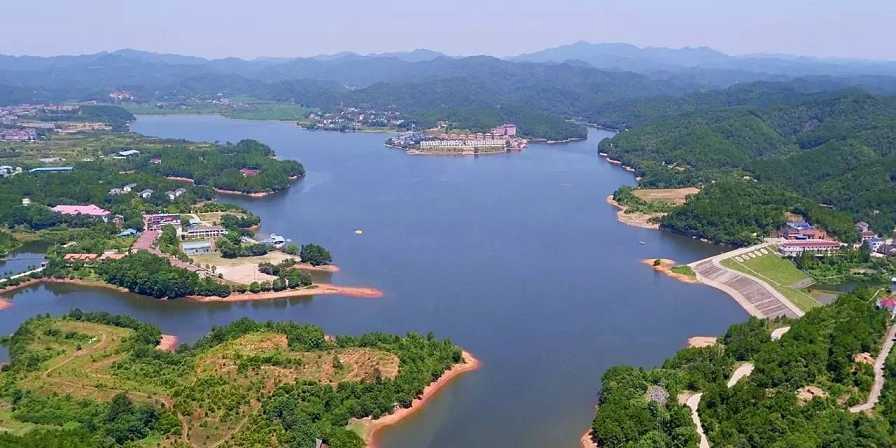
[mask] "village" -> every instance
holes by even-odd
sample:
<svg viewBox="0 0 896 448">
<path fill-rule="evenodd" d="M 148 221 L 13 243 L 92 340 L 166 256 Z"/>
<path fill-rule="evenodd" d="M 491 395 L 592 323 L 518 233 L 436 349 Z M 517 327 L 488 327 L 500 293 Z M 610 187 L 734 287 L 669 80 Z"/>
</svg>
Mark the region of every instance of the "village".
<svg viewBox="0 0 896 448">
<path fill-rule="evenodd" d="M 448 122 L 440 122 L 436 128 L 424 131 L 415 131 L 402 133 L 395 137 L 388 139 L 386 145 L 390 147 L 404 150 L 410 155 L 475 155 L 504 153 L 524 150 L 528 145 L 528 140 L 518 136 L 518 127 L 512 123 L 505 123 L 485 133 L 478 132 L 456 131 L 450 130 Z"/>
<path fill-rule="evenodd" d="M 79 109 L 80 105 L 64 104 L 26 104 L 24 105 L 6 106 L 0 107 L 0 141 L 13 142 L 32 142 L 54 133 L 63 134 L 73 134 L 87 132 L 108 131 L 113 127 L 106 123 L 98 121 L 87 121 L 57 120 L 52 119 L 53 115 L 73 113 Z"/>
<path fill-rule="evenodd" d="M 318 112 L 310 112 L 304 119 L 299 121 L 298 125 L 304 128 L 312 130 L 323 130 L 347 132 L 352 131 L 379 130 L 392 130 L 407 126 L 407 121 L 402 118 L 399 112 L 391 110 L 382 111 L 370 108 L 345 107 L 333 112 L 328 113 Z"/>
</svg>

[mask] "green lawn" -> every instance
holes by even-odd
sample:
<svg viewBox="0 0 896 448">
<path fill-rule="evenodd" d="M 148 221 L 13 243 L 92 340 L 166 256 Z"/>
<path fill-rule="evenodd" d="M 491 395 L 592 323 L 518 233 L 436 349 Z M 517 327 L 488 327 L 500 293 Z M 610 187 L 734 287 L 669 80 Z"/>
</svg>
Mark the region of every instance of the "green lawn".
<svg viewBox="0 0 896 448">
<path fill-rule="evenodd" d="M 794 264 L 774 253 L 773 249 L 767 248 L 768 254 L 758 256 L 754 258 L 742 257 L 744 261 L 739 262 L 734 258 L 723 259 L 721 264 L 726 267 L 757 277 L 768 283 L 802 310 L 806 311 L 821 305 L 813 297 L 801 289 L 791 287 L 808 278 L 806 274 L 796 268 Z"/>
</svg>

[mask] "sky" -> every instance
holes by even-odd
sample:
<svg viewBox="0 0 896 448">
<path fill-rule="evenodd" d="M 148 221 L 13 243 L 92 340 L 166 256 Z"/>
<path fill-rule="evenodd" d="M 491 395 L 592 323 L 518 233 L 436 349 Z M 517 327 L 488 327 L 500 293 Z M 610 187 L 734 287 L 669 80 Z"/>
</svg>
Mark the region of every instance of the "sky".
<svg viewBox="0 0 896 448">
<path fill-rule="evenodd" d="M 578 41 L 631 43 L 636 45 L 668 47 L 707 46 L 731 54 L 778 53 L 812 56 L 896 60 L 896 0 L 881 0 L 441 0 L 315 1 L 299 0 L 48 0 L 30 1 L 0 0 L 0 53 L 18 55 L 82 54 L 125 48 L 209 57 L 296 57 L 350 51 L 365 53 L 427 48 L 453 55 L 483 54 L 509 56 Z"/>
</svg>

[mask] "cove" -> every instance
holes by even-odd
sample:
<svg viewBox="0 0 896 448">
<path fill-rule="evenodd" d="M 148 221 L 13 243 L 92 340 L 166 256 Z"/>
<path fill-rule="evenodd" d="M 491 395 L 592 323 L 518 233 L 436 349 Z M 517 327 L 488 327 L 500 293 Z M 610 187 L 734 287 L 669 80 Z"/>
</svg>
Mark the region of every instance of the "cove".
<svg viewBox="0 0 896 448">
<path fill-rule="evenodd" d="M 385 293 L 382 299 L 362 300 L 331 296 L 268 302 L 199 304 L 184 302 L 161 303 L 134 295 L 63 285 L 40 285 L 14 294 L 12 307 L 0 313 L 0 332 L 10 333 L 25 319 L 41 312 L 62 313 L 74 307 L 128 314 L 150 322 L 190 343 L 212 327 L 243 317 L 315 323 L 331 334 L 430 332 L 451 339 L 481 359 L 482 368 L 455 381 L 422 411 L 400 424 L 385 430 L 379 441 L 383 448 L 452 448 L 460 446 L 575 447 L 592 418 L 602 372 L 616 364 L 654 366 L 683 346 L 689 336 L 721 334 L 731 323 L 746 320 L 746 314 L 726 295 L 709 287 L 679 283 L 641 263 L 644 258 L 661 257 L 687 263 L 720 252 L 720 248 L 669 233 L 634 228 L 619 224 L 605 198 L 620 185 L 634 183 L 630 174 L 597 158 L 597 142 L 612 134 L 592 129 L 588 140 L 564 145 L 534 144 L 521 153 L 471 157 L 422 157 L 384 148 L 385 134 L 344 134 L 303 130 L 288 122 L 244 121 L 212 116 L 141 116 L 131 129 L 146 135 L 222 142 L 253 138 L 270 145 L 281 157 L 302 161 L 308 175 L 286 192 L 263 198 L 220 197 L 250 209 L 263 219 L 261 234 L 279 233 L 299 242 L 317 242 L 330 249 L 342 271 L 332 274 L 332 283 L 377 287 Z"/>
</svg>

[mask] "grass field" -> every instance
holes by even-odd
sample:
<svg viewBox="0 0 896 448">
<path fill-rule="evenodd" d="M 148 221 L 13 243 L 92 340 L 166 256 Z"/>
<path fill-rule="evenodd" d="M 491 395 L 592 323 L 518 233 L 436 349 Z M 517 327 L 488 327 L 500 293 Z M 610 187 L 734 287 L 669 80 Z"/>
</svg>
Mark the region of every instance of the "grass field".
<svg viewBox="0 0 896 448">
<path fill-rule="evenodd" d="M 735 258 L 730 258 L 720 261 L 724 266 L 762 279 L 787 298 L 804 312 L 821 305 L 813 297 L 795 285 L 807 280 L 808 276 L 797 268 L 789 261 L 779 256 L 771 249 L 764 249 L 766 253 L 758 251 L 740 257 L 742 261 L 739 261 Z"/>
</svg>

